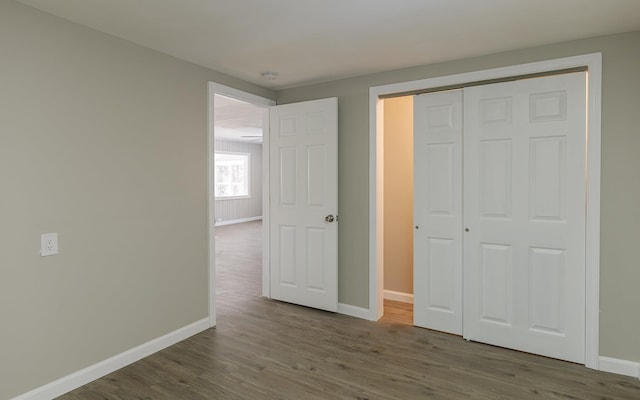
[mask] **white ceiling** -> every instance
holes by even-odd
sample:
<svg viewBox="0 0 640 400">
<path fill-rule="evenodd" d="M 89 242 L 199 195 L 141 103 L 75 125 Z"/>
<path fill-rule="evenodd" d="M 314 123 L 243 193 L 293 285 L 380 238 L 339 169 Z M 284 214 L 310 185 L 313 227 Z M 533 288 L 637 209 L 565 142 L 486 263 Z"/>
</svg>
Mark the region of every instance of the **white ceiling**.
<svg viewBox="0 0 640 400">
<path fill-rule="evenodd" d="M 234 99 L 219 95 L 214 95 L 214 101 L 215 137 L 221 139 L 247 142 L 252 143 L 262 143 L 264 108 Z"/>
<path fill-rule="evenodd" d="M 275 90 L 311 83 L 504 51 L 593 36 L 640 30 L 640 0 L 314 0 L 17 0 L 47 12 L 180 58 Z M 263 71 L 277 71 L 280 76 L 273 82 L 260 77 Z"/>
</svg>

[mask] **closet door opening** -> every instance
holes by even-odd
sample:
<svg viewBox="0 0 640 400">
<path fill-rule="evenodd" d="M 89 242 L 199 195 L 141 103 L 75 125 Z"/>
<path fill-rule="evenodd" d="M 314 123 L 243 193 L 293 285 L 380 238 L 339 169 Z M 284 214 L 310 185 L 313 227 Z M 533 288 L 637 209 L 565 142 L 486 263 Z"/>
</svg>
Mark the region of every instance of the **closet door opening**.
<svg viewBox="0 0 640 400">
<path fill-rule="evenodd" d="M 383 200 L 384 240 L 383 252 L 384 268 L 384 315 L 381 321 L 412 326 L 414 322 L 413 304 L 414 300 L 413 275 L 413 110 L 413 95 L 384 100 L 384 138 L 383 142 L 384 158 Z"/>
</svg>

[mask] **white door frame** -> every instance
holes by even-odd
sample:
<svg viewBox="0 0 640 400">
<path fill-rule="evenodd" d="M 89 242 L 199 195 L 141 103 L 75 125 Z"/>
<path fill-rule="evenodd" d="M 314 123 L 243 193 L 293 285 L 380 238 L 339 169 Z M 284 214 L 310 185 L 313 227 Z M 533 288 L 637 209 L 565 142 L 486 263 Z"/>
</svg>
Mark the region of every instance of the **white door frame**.
<svg viewBox="0 0 640 400">
<path fill-rule="evenodd" d="M 265 108 L 263 124 L 262 161 L 262 203 L 263 225 L 262 232 L 263 238 L 262 259 L 262 295 L 270 298 L 269 271 L 269 125 L 269 115 L 268 108 L 275 105 L 276 101 L 213 82 L 208 82 L 208 104 L 207 108 L 208 122 L 208 141 L 207 145 L 208 153 L 207 181 L 208 191 L 208 222 L 207 232 L 209 268 L 208 291 L 209 327 L 216 326 L 215 277 L 215 198 L 214 183 L 215 137 L 215 124 L 214 105 L 216 94 L 247 102 Z"/>
<path fill-rule="evenodd" d="M 374 87 L 370 88 L 369 99 L 370 123 L 369 144 L 370 153 L 369 164 L 369 261 L 369 319 L 376 320 L 383 315 L 383 264 L 382 197 L 381 193 L 383 160 L 383 105 L 382 96 L 494 79 L 549 72 L 573 68 L 586 67 L 588 71 L 587 116 L 588 145 L 587 162 L 588 173 L 587 177 L 586 244 L 586 298 L 585 365 L 590 368 L 599 369 L 599 308 L 600 272 L 600 190 L 601 168 L 601 111 L 602 53 L 589 54 L 452 75 Z"/>
</svg>

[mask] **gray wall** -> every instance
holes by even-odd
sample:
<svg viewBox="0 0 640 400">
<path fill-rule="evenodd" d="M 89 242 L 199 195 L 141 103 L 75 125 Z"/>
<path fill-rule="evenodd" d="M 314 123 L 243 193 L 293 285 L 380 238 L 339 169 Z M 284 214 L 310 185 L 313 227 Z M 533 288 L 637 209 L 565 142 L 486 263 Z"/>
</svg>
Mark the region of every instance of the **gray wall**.
<svg viewBox="0 0 640 400">
<path fill-rule="evenodd" d="M 601 239 L 601 310 L 600 331 L 601 355 L 640 362 L 640 314 L 637 309 L 640 302 L 640 269 L 637 254 L 640 220 L 640 121 L 638 117 L 640 85 L 638 70 L 640 63 L 640 32 L 563 43 L 504 53 L 383 73 L 280 91 L 277 97 L 278 104 L 336 96 L 339 98 L 339 206 L 340 210 L 339 289 L 340 302 L 368 308 L 368 203 L 369 199 L 368 176 L 369 158 L 368 91 L 371 86 L 375 86 L 576 55 L 598 52 L 603 52 Z"/>
<path fill-rule="evenodd" d="M 242 199 L 220 199 L 215 201 L 215 211 L 216 223 L 221 222 L 262 216 L 262 145 L 258 144 L 216 139 L 215 144 L 216 151 L 250 153 L 250 175 L 249 179 L 250 187 L 250 198 Z"/>
<path fill-rule="evenodd" d="M 207 82 L 211 80 L 273 99 L 273 93 L 232 78 L 71 23 L 8 0 L 0 0 L 0 399 L 11 398 L 201 319 L 207 317 Z M 60 254 L 45 258 L 38 256 L 40 233 L 59 232 Z"/>
</svg>

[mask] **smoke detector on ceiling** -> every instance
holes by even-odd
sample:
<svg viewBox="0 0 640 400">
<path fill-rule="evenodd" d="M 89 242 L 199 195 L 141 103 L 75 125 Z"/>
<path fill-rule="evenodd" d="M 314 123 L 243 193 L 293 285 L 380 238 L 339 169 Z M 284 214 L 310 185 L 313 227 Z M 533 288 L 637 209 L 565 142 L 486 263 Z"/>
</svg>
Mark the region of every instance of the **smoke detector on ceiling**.
<svg viewBox="0 0 640 400">
<path fill-rule="evenodd" d="M 275 80 L 278 78 L 279 74 L 276 72 L 268 71 L 264 71 L 266 72 L 262 72 L 261 75 L 264 79 L 269 80 Z"/>
</svg>

